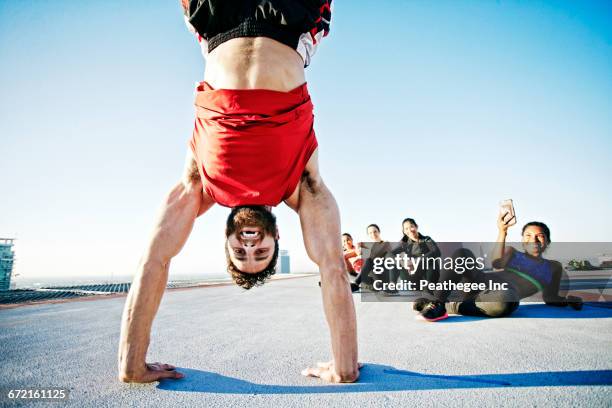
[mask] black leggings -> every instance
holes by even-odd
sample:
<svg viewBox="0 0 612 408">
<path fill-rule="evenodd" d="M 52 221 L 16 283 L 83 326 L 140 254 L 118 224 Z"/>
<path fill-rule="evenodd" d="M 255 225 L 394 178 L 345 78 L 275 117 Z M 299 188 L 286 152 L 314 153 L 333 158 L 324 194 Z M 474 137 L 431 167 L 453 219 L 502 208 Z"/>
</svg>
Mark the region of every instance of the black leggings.
<svg viewBox="0 0 612 408">
<path fill-rule="evenodd" d="M 373 262 L 371 258 L 366 258 L 366 259 L 361 269 L 361 270 L 353 282 L 359 285 L 363 282 L 364 284 L 371 285 L 373 284 L 373 279 L 369 276 L 369 272 L 372 271 L 373 267 Z"/>
<path fill-rule="evenodd" d="M 490 274 L 486 274 L 478 270 L 472 270 L 459 274 L 452 270 L 441 269 L 439 282 L 450 281 L 455 283 L 466 282 L 485 283 L 488 288 L 490 282 L 504 283 L 508 285 L 508 290 L 490 290 L 488 289 L 476 292 L 472 292 L 459 301 L 454 301 L 448 302 L 451 295 L 451 291 L 434 291 L 433 295 L 436 300 L 443 302 L 447 302 L 447 310 L 452 313 L 470 316 L 497 317 L 504 317 L 509 315 L 515 311 L 519 306 L 519 293 L 511 283 L 494 273 Z"/>
<path fill-rule="evenodd" d="M 447 305 L 447 310 L 450 312 L 468 316 L 497 317 L 504 317 L 510 315 L 519 307 L 519 303 L 513 295 L 508 295 L 507 291 L 485 291 L 481 292 L 473 299 L 468 299 L 458 302 L 452 302 Z M 506 300 L 510 297 L 512 300 Z"/>
<path fill-rule="evenodd" d="M 386 269 L 379 275 L 374 274 L 374 279 L 369 274 L 373 269 L 373 259 L 367 258 L 360 272 L 357 276 L 354 282 L 359 285 L 363 282 L 368 285 L 372 285 L 374 280 L 381 280 L 386 283 L 396 283 L 400 277 L 402 280 L 411 281 L 418 283 L 418 279 L 424 279 L 431 283 L 435 283 L 438 282 L 440 275 L 439 271 L 436 269 L 421 270 L 418 274 L 410 275 L 404 270 L 398 270 L 394 268 L 390 269 Z"/>
</svg>

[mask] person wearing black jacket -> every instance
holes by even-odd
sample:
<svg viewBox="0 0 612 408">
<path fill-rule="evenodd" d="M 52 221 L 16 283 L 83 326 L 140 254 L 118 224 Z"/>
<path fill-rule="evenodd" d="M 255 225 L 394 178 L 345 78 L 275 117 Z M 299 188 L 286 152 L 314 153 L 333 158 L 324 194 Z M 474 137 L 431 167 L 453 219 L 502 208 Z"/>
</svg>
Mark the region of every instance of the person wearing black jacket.
<svg viewBox="0 0 612 408">
<path fill-rule="evenodd" d="M 402 244 L 401 249 L 399 253 L 405 252 L 409 257 L 435 258 L 439 257 L 441 253 L 436 243 L 431 237 L 422 235 L 418 230 L 418 223 L 412 218 L 405 218 L 402 222 L 402 230 L 404 235 L 401 240 Z M 429 268 L 423 267 L 414 274 L 410 279 L 424 279 L 431 283 L 438 282 L 440 273 L 438 269 L 434 267 Z M 404 275 L 406 271 L 402 270 L 400 273 L 401 279 L 408 279 Z"/>
<path fill-rule="evenodd" d="M 389 242 L 383 240 L 380 234 L 380 227 L 376 224 L 369 224 L 366 230 L 371 242 L 367 243 L 358 243 L 357 245 L 366 252 L 361 270 L 351 285 L 351 290 L 354 292 L 359 291 L 362 282 L 367 285 L 372 285 L 375 277 L 370 274 L 373 272 L 373 258 L 384 256 L 392 250 Z M 386 282 L 390 281 L 387 273 L 378 278 Z"/>
</svg>

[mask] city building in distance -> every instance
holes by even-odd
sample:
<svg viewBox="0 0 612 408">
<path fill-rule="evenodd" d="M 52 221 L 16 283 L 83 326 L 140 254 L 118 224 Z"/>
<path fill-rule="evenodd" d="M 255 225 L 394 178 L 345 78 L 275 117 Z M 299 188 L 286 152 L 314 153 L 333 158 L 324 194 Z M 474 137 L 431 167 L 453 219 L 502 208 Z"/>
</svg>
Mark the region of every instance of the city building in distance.
<svg viewBox="0 0 612 408">
<path fill-rule="evenodd" d="M 284 274 L 286 273 L 290 273 L 290 260 L 289 251 L 287 250 L 280 250 L 280 273 Z"/>
<path fill-rule="evenodd" d="M 14 258 L 14 253 L 13 248 L 15 239 L 9 238 L 0 238 L 0 291 L 5 291 L 10 290 L 11 282 L 11 277 L 13 272 Z"/>
</svg>

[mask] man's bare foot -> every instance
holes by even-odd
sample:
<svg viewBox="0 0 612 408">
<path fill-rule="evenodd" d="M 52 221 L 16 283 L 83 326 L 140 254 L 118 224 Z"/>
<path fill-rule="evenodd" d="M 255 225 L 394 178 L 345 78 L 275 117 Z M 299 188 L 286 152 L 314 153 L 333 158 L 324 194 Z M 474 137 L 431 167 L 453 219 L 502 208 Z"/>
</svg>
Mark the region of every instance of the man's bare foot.
<svg viewBox="0 0 612 408">
<path fill-rule="evenodd" d="M 162 379 L 181 379 L 185 375 L 177 371 L 175 366 L 157 362 L 155 363 L 149 363 L 145 364 L 146 369 L 139 373 L 119 373 L 119 379 L 124 382 L 147 383 L 158 381 Z"/>
</svg>

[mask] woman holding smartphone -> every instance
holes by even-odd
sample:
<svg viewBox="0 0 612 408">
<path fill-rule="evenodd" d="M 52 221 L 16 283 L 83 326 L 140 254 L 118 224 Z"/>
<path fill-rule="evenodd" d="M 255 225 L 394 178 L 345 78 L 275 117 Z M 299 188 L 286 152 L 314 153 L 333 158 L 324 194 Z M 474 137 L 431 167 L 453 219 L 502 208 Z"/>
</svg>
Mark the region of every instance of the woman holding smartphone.
<svg viewBox="0 0 612 408">
<path fill-rule="evenodd" d="M 417 300 L 412 307 L 428 321 L 436 321 L 446 318 L 449 314 L 490 317 L 502 317 L 510 315 L 518 308 L 520 300 L 541 292 L 544 301 L 547 305 L 562 307 L 569 306 L 576 310 L 582 309 L 582 299 L 574 296 L 561 296 L 560 285 L 563 275 L 562 265 L 557 261 L 545 259 L 543 255 L 550 243 L 550 230 L 546 224 L 536 221 L 525 224 L 522 229 L 522 252 L 505 245 L 508 227 L 515 224 L 514 212 L 501 211 L 497 221 L 498 235 L 494 252 L 493 267 L 502 271 L 486 274 L 476 268 L 461 274 L 445 269 L 441 270 L 441 281 L 451 281 L 457 283 L 463 281 L 484 283 L 488 286 L 491 281 L 508 285 L 506 290 L 484 290 L 473 293 L 459 302 L 446 303 L 451 291 L 434 291 L 434 300 L 422 298 Z M 458 256 L 475 258 L 474 254 L 466 249 L 460 249 Z"/>
</svg>

